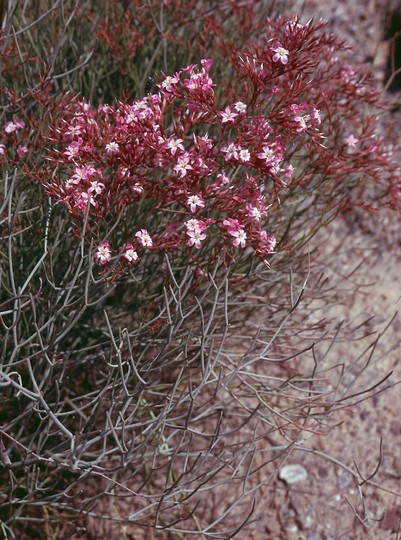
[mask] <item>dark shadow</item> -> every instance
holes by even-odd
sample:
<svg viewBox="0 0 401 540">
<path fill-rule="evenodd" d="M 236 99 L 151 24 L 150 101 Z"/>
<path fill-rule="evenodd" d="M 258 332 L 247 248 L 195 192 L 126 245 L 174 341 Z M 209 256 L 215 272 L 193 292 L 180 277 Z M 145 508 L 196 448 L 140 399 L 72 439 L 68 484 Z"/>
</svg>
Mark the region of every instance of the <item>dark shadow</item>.
<svg viewBox="0 0 401 540">
<path fill-rule="evenodd" d="M 385 30 L 384 39 L 390 42 L 390 51 L 387 62 L 385 78 L 385 86 L 388 84 L 387 90 L 392 93 L 399 92 L 401 89 L 401 3 L 397 8 L 393 9 L 388 15 Z"/>
</svg>

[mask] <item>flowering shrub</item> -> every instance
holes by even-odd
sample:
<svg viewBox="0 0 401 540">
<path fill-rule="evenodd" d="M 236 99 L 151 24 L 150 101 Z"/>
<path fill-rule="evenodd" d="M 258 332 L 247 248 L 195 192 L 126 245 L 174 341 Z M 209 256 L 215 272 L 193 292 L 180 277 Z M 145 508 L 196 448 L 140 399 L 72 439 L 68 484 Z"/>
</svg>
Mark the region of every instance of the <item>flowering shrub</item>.
<svg viewBox="0 0 401 540">
<path fill-rule="evenodd" d="M 212 7 L 202 1 L 109 2 L 101 14 L 97 1 L 63 8 L 49 2 L 49 12 L 42 18 L 39 4 L 23 7 L 20 22 L 30 13 L 32 23 L 16 25 L 16 42 L 10 44 L 10 34 L 3 39 L 4 85 L 1 92 L 3 129 L 0 135 L 2 268 L 1 323 L 4 332 L 0 376 L 3 423 L 0 427 L 0 458 L 5 466 L 2 480 L 10 499 L 0 499 L 0 518 L 11 539 L 27 524 L 61 527 L 50 534 L 80 534 L 64 530 L 66 515 L 80 524 L 99 517 L 131 524 L 137 536 L 150 527 L 163 534 L 234 537 L 249 520 L 248 504 L 256 489 L 251 471 L 266 468 L 275 474 L 278 447 L 282 456 L 308 433 L 325 431 L 323 415 L 339 406 L 329 393 L 314 389 L 316 369 L 301 338 L 305 329 L 319 342 L 325 324 L 310 321 L 305 282 L 313 256 L 307 261 L 301 248 L 322 225 L 353 205 L 375 208 L 400 205 L 398 166 L 392 162 L 390 138 L 381 132 L 374 112 L 380 104 L 378 90 L 341 59 L 346 47 L 319 23 L 259 18 L 258 2 L 224 2 Z M 119 497 L 133 505 L 121 516 L 113 509 L 101 510 L 91 504 Z M 295 356 L 303 376 L 295 378 L 288 367 Z M 28 55 L 32 41 L 43 55 Z M 153 87 L 144 89 L 149 75 L 155 78 Z M 96 34 L 100 44 L 95 52 L 91 38 Z M 23 534 L 35 537 L 28 525 Z M 293 314 L 302 305 L 302 318 Z M 21 59 L 17 67 L 10 58 Z"/>
</svg>

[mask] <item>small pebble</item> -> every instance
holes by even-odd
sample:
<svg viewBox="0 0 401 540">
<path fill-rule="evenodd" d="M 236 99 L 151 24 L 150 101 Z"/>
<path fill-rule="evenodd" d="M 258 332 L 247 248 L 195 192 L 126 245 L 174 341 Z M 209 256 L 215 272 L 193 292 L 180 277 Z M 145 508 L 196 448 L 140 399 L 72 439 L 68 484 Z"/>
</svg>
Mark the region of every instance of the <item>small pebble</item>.
<svg viewBox="0 0 401 540">
<path fill-rule="evenodd" d="M 288 484 L 293 484 L 298 483 L 303 481 L 307 479 L 308 474 L 305 468 L 298 464 L 290 464 L 282 467 L 279 473 L 279 478 Z"/>
</svg>

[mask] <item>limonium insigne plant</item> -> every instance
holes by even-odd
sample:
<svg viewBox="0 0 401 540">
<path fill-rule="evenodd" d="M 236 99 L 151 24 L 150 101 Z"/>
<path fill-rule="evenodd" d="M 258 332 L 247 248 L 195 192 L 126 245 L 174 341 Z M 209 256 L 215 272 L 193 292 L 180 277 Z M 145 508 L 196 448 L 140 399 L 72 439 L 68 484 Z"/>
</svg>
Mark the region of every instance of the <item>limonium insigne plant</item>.
<svg viewBox="0 0 401 540">
<path fill-rule="evenodd" d="M 0 499 L 2 526 L 10 538 L 32 537 L 45 527 L 49 534 L 76 537 L 99 518 L 108 522 L 116 537 L 132 533 L 137 538 L 149 538 L 149 527 L 158 535 L 231 538 L 252 523 L 252 500 L 259 484 L 267 483 L 287 455 L 307 433 L 324 432 L 326 415 L 337 407 L 331 395 L 315 389 L 316 364 L 297 377 L 285 371 L 295 355 L 309 366 L 309 346 L 298 339 L 299 327 L 290 328 L 291 316 L 301 305 L 307 313 L 307 300 L 300 302 L 305 287 L 289 280 L 295 270 L 304 281 L 308 266 L 301 248 L 320 226 L 354 204 L 375 207 L 399 204 L 398 178 L 387 139 L 379 134 L 373 108 L 380 103 L 377 91 L 350 66 L 337 58 L 345 46 L 324 31 L 324 24 L 282 19 L 266 22 L 264 32 L 231 49 L 222 26 L 209 18 L 204 24 L 218 32 L 216 52 L 201 44 L 207 53 L 171 70 L 151 63 L 156 85 L 147 94 L 99 105 L 74 93 L 63 94 L 55 63 L 28 91 L 4 91 L 3 129 L 0 150 L 4 176 L 1 264 L 9 269 L 2 276 L 1 319 L 5 334 L 0 383 L 3 388 L 0 451 L 9 498 Z M 148 71 L 150 53 L 142 50 L 144 69 Z M 74 89 L 69 69 L 63 78 Z M 318 340 L 323 328 L 314 326 Z M 75 521 L 71 531 L 65 521 Z M 103 27 L 103 36 L 114 37 Z"/>
</svg>

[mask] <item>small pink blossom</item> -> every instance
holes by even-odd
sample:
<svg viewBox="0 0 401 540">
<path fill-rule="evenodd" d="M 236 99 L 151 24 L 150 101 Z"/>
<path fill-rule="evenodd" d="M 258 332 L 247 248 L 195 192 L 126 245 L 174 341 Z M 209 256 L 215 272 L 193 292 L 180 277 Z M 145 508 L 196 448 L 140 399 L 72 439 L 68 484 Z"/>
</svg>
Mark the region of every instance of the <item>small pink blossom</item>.
<svg viewBox="0 0 401 540">
<path fill-rule="evenodd" d="M 10 134 L 14 132 L 24 128 L 25 127 L 25 123 L 21 120 L 19 119 L 15 119 L 17 120 L 7 122 L 4 127 L 4 129 L 5 133 Z"/>
<path fill-rule="evenodd" d="M 186 176 L 188 170 L 192 170 L 193 168 L 190 163 L 190 155 L 186 153 L 178 157 L 177 162 L 173 169 L 179 176 L 184 177 Z"/>
<path fill-rule="evenodd" d="M 143 247 L 151 247 L 153 244 L 152 238 L 150 236 L 147 230 L 146 229 L 142 229 L 136 233 L 135 236 L 136 236 Z"/>
<path fill-rule="evenodd" d="M 351 148 L 355 148 L 359 141 L 353 134 L 352 134 L 348 136 L 345 141 L 346 141 L 347 146 Z"/>
<path fill-rule="evenodd" d="M 247 236 L 245 231 L 241 228 L 242 229 L 234 230 L 230 230 L 228 231 L 230 235 L 234 237 L 233 244 L 236 248 L 240 246 L 245 249 Z"/>
<path fill-rule="evenodd" d="M 109 156 L 110 155 L 117 153 L 119 151 L 119 147 L 118 143 L 113 141 L 114 142 L 107 143 L 106 146 L 106 152 Z"/>
<path fill-rule="evenodd" d="M 262 217 L 262 213 L 260 209 L 258 207 L 251 205 L 247 205 L 246 208 L 248 217 L 255 220 L 256 221 L 260 221 Z"/>
<path fill-rule="evenodd" d="M 236 230 L 241 227 L 238 220 L 233 218 L 228 218 L 223 221 L 223 225 L 227 227 L 228 229 L 232 229 Z"/>
<path fill-rule="evenodd" d="M 277 44 L 279 45 L 271 50 L 275 53 L 272 58 L 273 62 L 280 62 L 284 65 L 288 63 L 288 61 L 289 51 L 281 46 L 281 44 Z"/>
<path fill-rule="evenodd" d="M 76 136 L 81 134 L 82 133 L 82 129 L 81 126 L 77 125 L 69 125 L 68 129 L 65 132 L 65 134 L 71 138 L 73 138 Z"/>
<path fill-rule="evenodd" d="M 305 116 L 296 116 L 294 117 L 294 121 L 298 123 L 297 132 L 302 132 L 307 130 L 308 128 L 306 121 L 307 119 L 308 121 L 309 117 L 308 115 L 303 115 Z"/>
<path fill-rule="evenodd" d="M 224 173 L 220 173 L 219 175 L 218 173 L 217 180 L 223 185 L 227 185 L 230 181 L 230 180 Z"/>
<path fill-rule="evenodd" d="M 104 189 L 105 189 L 105 185 L 102 183 L 95 180 L 94 180 L 90 182 L 90 186 L 88 190 L 89 195 L 90 194 L 94 194 L 93 193 L 97 195 L 101 194 Z"/>
<path fill-rule="evenodd" d="M 0 144 L 0 156 L 3 156 L 5 153 L 5 146 L 4 144 Z"/>
<path fill-rule="evenodd" d="M 201 242 L 206 239 L 206 235 L 201 229 L 197 228 L 193 229 L 189 229 L 187 230 L 187 234 L 189 237 L 187 244 L 189 247 L 194 246 L 198 249 L 202 248 L 201 247 Z"/>
<path fill-rule="evenodd" d="M 123 256 L 129 263 L 134 263 L 138 261 L 139 257 L 132 244 L 127 244 L 125 250 L 126 248 L 125 254 L 124 252 Z"/>
<path fill-rule="evenodd" d="M 241 114 L 246 112 L 247 108 L 246 104 L 240 101 L 239 101 L 234 104 L 234 108 L 236 111 L 236 112 Z"/>
<path fill-rule="evenodd" d="M 188 201 L 187 202 L 189 206 L 192 213 L 194 213 L 197 211 L 197 207 L 202 208 L 206 207 L 203 199 L 202 196 L 198 195 L 192 195 L 188 197 Z"/>
<path fill-rule="evenodd" d="M 285 166 L 285 175 L 287 178 L 291 178 L 292 174 L 293 174 L 294 168 L 291 164 L 289 164 Z"/>
<path fill-rule="evenodd" d="M 187 221 L 186 220 L 185 225 L 188 231 L 193 230 L 191 231 L 198 229 L 202 231 L 206 230 L 207 229 L 207 225 L 202 221 L 197 219 L 191 219 Z"/>
<path fill-rule="evenodd" d="M 78 157 L 83 141 L 80 137 L 78 141 L 74 141 L 70 143 L 63 155 L 67 156 L 68 160 L 71 161 Z"/>
<path fill-rule="evenodd" d="M 239 160 L 243 162 L 247 162 L 250 161 L 250 156 L 251 158 L 250 152 L 246 149 L 241 149 L 241 151 L 239 153 Z"/>
<path fill-rule="evenodd" d="M 104 114 L 112 114 L 113 112 L 113 108 L 109 105 L 106 104 L 99 107 L 99 111 L 103 113 Z"/>
<path fill-rule="evenodd" d="M 226 154 L 225 157 L 225 161 L 230 161 L 228 160 L 234 159 L 238 160 L 239 158 L 239 152 L 241 151 L 241 147 L 240 146 L 233 143 L 231 143 L 222 148 L 222 152 Z"/>
<path fill-rule="evenodd" d="M 275 153 L 273 149 L 268 146 L 263 146 L 262 149 L 262 151 L 257 154 L 257 157 L 262 160 L 264 160 L 268 163 L 270 163 L 274 158 Z"/>
<path fill-rule="evenodd" d="M 10 134 L 14 132 L 18 129 L 14 122 L 11 121 L 6 123 L 4 129 L 5 133 Z"/>
<path fill-rule="evenodd" d="M 193 137 L 195 145 L 198 149 L 205 151 L 207 151 L 211 149 L 213 145 L 213 142 L 207 134 L 203 136 L 198 136 L 194 134 L 193 133 Z"/>
<path fill-rule="evenodd" d="M 234 238 L 233 243 L 235 247 L 241 246 L 243 249 L 246 245 L 247 236 L 243 226 L 239 222 L 237 219 L 231 218 L 226 219 L 222 222 L 227 228 L 230 235 Z"/>
<path fill-rule="evenodd" d="M 17 130 L 22 129 L 25 127 L 25 123 L 21 119 L 17 119 L 15 120 L 14 121 L 14 125 L 16 126 Z"/>
<path fill-rule="evenodd" d="M 74 173 L 71 178 L 72 178 L 73 182 L 77 184 L 82 180 L 89 180 L 89 179 L 97 174 L 97 171 L 93 165 L 86 165 L 82 166 L 75 166 L 74 169 Z"/>
<path fill-rule="evenodd" d="M 318 109 L 314 106 L 312 111 L 310 115 L 311 121 L 312 119 L 315 126 L 319 126 L 321 123 L 321 117 L 320 110 Z"/>
<path fill-rule="evenodd" d="M 97 253 L 96 251 L 95 257 L 99 262 L 99 264 L 104 265 L 110 261 L 111 259 L 111 251 L 110 247 L 109 242 L 105 241 L 100 244 L 97 248 Z"/>
<path fill-rule="evenodd" d="M 182 143 L 183 141 L 182 139 L 178 138 L 176 139 L 170 139 L 167 143 L 167 148 L 169 148 L 172 155 L 175 155 L 178 149 L 179 150 L 185 151 L 185 149 Z"/>
<path fill-rule="evenodd" d="M 16 151 L 19 157 L 21 158 L 28 153 L 28 148 L 26 146 L 22 145 L 20 147 L 19 145 Z"/>
<path fill-rule="evenodd" d="M 262 248 L 263 249 L 259 250 L 266 254 L 268 254 L 273 253 L 277 242 L 275 237 L 273 236 L 268 236 L 266 231 L 262 230 L 259 235 L 259 238 L 262 245 Z"/>
<path fill-rule="evenodd" d="M 80 211 L 85 212 L 87 208 L 88 202 L 93 206 L 96 206 L 96 203 L 91 195 L 86 192 L 81 192 L 83 193 L 80 193 L 75 202 L 77 207 Z"/>
<path fill-rule="evenodd" d="M 87 173 L 85 167 L 76 166 L 75 168 L 74 166 L 74 173 L 71 178 L 71 179 L 73 182 L 73 183 L 77 184 L 82 180 L 86 180 L 87 178 Z"/>
<path fill-rule="evenodd" d="M 176 76 L 168 76 L 161 82 L 160 87 L 163 91 L 171 93 L 175 91 L 173 85 L 177 85 L 180 81 L 178 77 Z"/>
<path fill-rule="evenodd" d="M 219 115 L 222 123 L 231 123 L 235 121 L 235 118 L 239 115 L 236 113 L 232 112 L 230 107 L 226 107 L 226 108 L 223 112 L 219 112 Z"/>
</svg>

